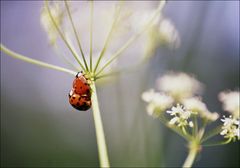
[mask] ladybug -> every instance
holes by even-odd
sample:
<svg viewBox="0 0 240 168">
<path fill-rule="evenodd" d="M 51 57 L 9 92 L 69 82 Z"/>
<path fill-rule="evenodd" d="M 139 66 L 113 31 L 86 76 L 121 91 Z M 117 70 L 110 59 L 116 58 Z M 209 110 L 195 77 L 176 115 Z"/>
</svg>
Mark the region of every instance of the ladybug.
<svg viewBox="0 0 240 168">
<path fill-rule="evenodd" d="M 92 103 L 91 100 L 91 88 L 89 83 L 90 83 L 89 81 L 82 72 L 79 72 L 76 76 L 76 77 L 73 82 L 73 86 L 69 94 L 69 103 L 76 109 L 81 111 L 85 111 L 89 109 L 90 108 Z"/>
<path fill-rule="evenodd" d="M 91 89 L 89 83 L 89 81 L 82 72 L 78 72 L 78 74 L 76 76 L 75 80 L 73 82 L 73 86 L 74 92 L 81 95 L 84 94 L 90 95 Z"/>
<path fill-rule="evenodd" d="M 69 103 L 76 109 L 81 111 L 85 111 L 89 109 L 90 108 L 92 103 L 91 102 L 91 96 L 86 95 L 82 95 L 76 94 L 72 89 L 69 94 Z"/>
</svg>

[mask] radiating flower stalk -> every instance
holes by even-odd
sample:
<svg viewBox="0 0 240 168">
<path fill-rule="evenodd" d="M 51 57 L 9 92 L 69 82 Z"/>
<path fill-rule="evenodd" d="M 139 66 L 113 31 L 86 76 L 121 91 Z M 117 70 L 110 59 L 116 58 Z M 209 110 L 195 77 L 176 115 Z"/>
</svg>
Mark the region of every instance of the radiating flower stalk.
<svg viewBox="0 0 240 168">
<path fill-rule="evenodd" d="M 197 79 L 192 76 L 182 72 L 178 73 L 170 72 L 157 80 L 157 86 L 159 91 L 155 91 L 152 89 L 143 93 L 141 98 L 148 104 L 146 109 L 148 114 L 158 119 L 166 126 L 185 139 L 188 143 L 189 153 L 182 167 L 191 167 L 193 164 L 196 157 L 201 151 L 202 147 L 222 145 L 230 143 L 240 139 L 239 132 L 239 98 L 240 96 L 239 91 L 224 91 L 219 94 L 219 99 L 223 104 L 223 109 L 230 114 L 228 117 L 225 116 L 221 119 L 222 125 L 218 126 L 214 129 L 207 131 L 207 127 L 219 118 L 219 114 L 215 112 L 210 112 L 200 96 L 203 91 L 203 85 Z M 217 135 L 223 136 L 223 140 L 216 142 L 208 141 L 213 137 Z"/>
<path fill-rule="evenodd" d="M 73 70 L 54 65 L 30 58 L 15 52 L 11 50 L 2 44 L 1 45 L 1 51 L 7 55 L 20 60 L 43 67 L 65 72 L 71 75 L 75 76 L 78 71 L 82 71 L 89 77 L 91 81 L 92 95 L 91 100 L 96 133 L 100 165 L 102 167 L 110 167 L 110 165 L 105 137 L 101 115 L 98 103 L 97 92 L 95 84 L 95 81 L 103 77 L 107 77 L 109 73 L 105 70 L 110 67 L 114 61 L 120 57 L 126 49 L 130 47 L 139 37 L 150 29 L 151 29 L 156 20 L 161 14 L 163 8 L 166 2 L 163 0 L 159 2 L 158 8 L 152 11 L 151 15 L 147 19 L 146 23 L 142 26 L 139 26 L 137 31 L 121 46 L 102 64 L 104 65 L 99 64 L 105 59 L 106 52 L 109 48 L 109 44 L 111 43 L 112 37 L 115 32 L 117 28 L 116 24 L 117 25 L 120 19 L 120 14 L 122 11 L 122 2 L 118 3 L 115 12 L 115 13 L 111 27 L 103 48 L 98 57 L 95 66 L 93 60 L 94 38 L 93 29 L 95 25 L 93 24 L 94 16 L 94 2 L 90 1 L 88 2 L 90 9 L 89 11 L 90 15 L 90 21 L 89 46 L 90 52 L 85 52 L 82 44 L 80 32 L 72 14 L 71 6 L 68 1 L 65 0 L 64 2 L 51 2 L 45 1 L 42 11 L 41 17 L 41 21 L 43 25 L 49 36 L 50 43 L 57 52 L 58 55 L 62 57 L 65 61 L 67 63 L 71 66 Z M 66 48 L 70 51 L 71 55 L 73 56 L 74 62 L 68 57 L 63 53 L 59 50 L 63 47 L 57 43 L 58 38 L 64 43 Z M 73 44 L 74 39 L 69 36 L 70 29 L 72 31 L 79 51 L 76 50 Z M 66 20 L 71 24 L 64 28 Z M 164 37 L 164 41 L 169 41 L 168 38 Z M 171 100 L 165 100 L 168 101 L 173 101 Z"/>
</svg>

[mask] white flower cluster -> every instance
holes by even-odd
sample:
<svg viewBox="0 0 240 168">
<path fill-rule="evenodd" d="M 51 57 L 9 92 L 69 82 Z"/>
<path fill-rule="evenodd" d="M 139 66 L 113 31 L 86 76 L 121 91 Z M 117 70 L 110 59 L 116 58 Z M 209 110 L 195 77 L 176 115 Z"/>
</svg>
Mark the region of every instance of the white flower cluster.
<svg viewBox="0 0 240 168">
<path fill-rule="evenodd" d="M 158 117 L 161 113 L 162 112 L 169 108 L 172 104 L 173 103 L 173 99 L 169 96 L 165 94 L 157 92 L 156 92 L 152 89 L 148 91 L 147 91 L 142 94 L 142 99 L 147 102 L 149 103 L 147 107 L 147 111 L 149 115 L 156 117 Z"/>
<path fill-rule="evenodd" d="M 239 141 L 240 137 L 239 119 L 232 118 L 232 116 L 231 116 L 228 118 L 224 116 L 224 118 L 220 120 L 223 122 L 222 131 L 220 134 L 224 136 L 224 138 L 231 139 L 229 140 L 234 140 L 235 142 L 236 137 Z"/>
<path fill-rule="evenodd" d="M 194 126 L 192 121 L 188 121 L 192 114 L 192 112 L 188 110 L 187 110 L 182 106 L 178 104 L 177 105 L 176 107 L 172 107 L 171 110 L 167 111 L 167 113 L 168 113 L 172 116 L 174 117 L 170 120 L 169 124 L 172 125 L 176 124 L 179 127 L 183 127 L 188 126 L 192 127 Z"/>
<path fill-rule="evenodd" d="M 240 95 L 239 91 L 223 91 L 225 92 L 220 92 L 219 96 L 219 100 L 223 103 L 223 109 L 229 113 L 230 113 L 230 115 L 229 117 L 225 117 L 225 115 L 223 119 L 220 120 L 223 122 L 222 132 L 220 134 L 224 136 L 224 138 L 230 139 L 231 140 L 235 140 L 237 137 L 238 141 L 240 139 L 239 134 L 240 134 L 239 123 L 239 117 L 240 119 L 239 110 L 240 107 L 239 102 Z"/>
<path fill-rule="evenodd" d="M 239 113 L 240 105 L 240 95 L 239 91 L 224 91 L 219 94 L 219 99 L 223 104 L 223 109 L 228 112 L 232 115 L 233 115 L 234 118 L 238 118 L 240 117 L 239 115 L 240 111 Z"/>
<path fill-rule="evenodd" d="M 157 80 L 158 89 L 167 93 L 173 97 L 176 101 L 180 101 L 186 98 L 192 97 L 193 95 L 197 94 L 201 94 L 203 86 L 201 83 L 192 76 L 190 76 L 187 74 L 182 72 L 178 73 L 172 72 L 170 72 L 168 73 Z"/>
</svg>

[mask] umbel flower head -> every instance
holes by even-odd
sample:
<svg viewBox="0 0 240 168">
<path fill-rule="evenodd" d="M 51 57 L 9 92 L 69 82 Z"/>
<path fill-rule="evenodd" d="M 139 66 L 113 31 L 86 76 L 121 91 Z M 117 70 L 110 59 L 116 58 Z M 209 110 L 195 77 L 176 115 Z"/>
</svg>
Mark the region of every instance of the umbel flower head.
<svg viewBox="0 0 240 168">
<path fill-rule="evenodd" d="M 218 117 L 218 113 L 212 113 L 207 109 L 206 105 L 202 102 L 200 97 L 192 97 L 196 94 L 200 94 L 202 90 L 202 85 L 199 81 L 187 74 L 182 72 L 174 72 L 176 73 L 171 72 L 164 75 L 157 80 L 157 85 L 160 92 L 154 92 L 152 89 L 143 93 L 142 96 L 143 100 L 148 103 L 147 110 L 148 114 L 153 115 L 154 113 L 160 115 L 162 111 L 166 110 L 175 104 L 179 103 L 183 105 L 187 115 L 190 110 L 191 113 L 200 117 L 208 121 L 215 121 Z M 177 105 L 177 107 L 179 110 L 182 106 Z M 172 122 L 176 120 L 175 118 Z"/>
<path fill-rule="evenodd" d="M 234 118 L 238 118 L 238 119 L 240 118 L 240 114 L 238 113 L 240 113 L 239 108 L 240 110 L 240 95 L 239 91 L 223 91 L 225 92 L 220 92 L 219 96 L 219 100 L 223 103 L 223 109 L 231 114 Z"/>
<path fill-rule="evenodd" d="M 238 118 L 238 120 L 234 118 L 231 116 L 227 117 L 223 116 L 223 119 L 220 120 L 223 122 L 222 130 L 220 134 L 231 141 L 231 140 L 235 141 L 237 138 L 239 141 L 240 137 L 239 120 Z"/>
<path fill-rule="evenodd" d="M 172 96 L 176 101 L 180 101 L 186 98 L 192 97 L 193 96 L 197 94 L 201 94 L 203 87 L 203 85 L 196 79 L 194 77 L 182 72 L 177 72 L 179 73 L 174 72 L 170 72 L 161 77 L 157 80 L 157 86 L 160 91 L 163 91 Z"/>
<path fill-rule="evenodd" d="M 191 111 L 187 110 L 181 105 L 177 104 L 177 106 L 174 106 L 170 109 L 172 110 L 165 111 L 172 116 L 174 117 L 170 120 L 169 124 L 172 125 L 177 125 L 179 127 L 185 127 L 187 126 L 192 127 L 194 126 L 192 121 L 189 121 L 189 119 L 193 113 Z"/>
<path fill-rule="evenodd" d="M 142 99 L 149 104 L 147 106 L 147 111 L 149 115 L 156 117 L 159 117 L 159 115 L 171 106 L 174 100 L 169 96 L 163 93 L 156 92 L 152 89 L 150 89 L 150 90 L 143 93 L 142 95 Z"/>
<path fill-rule="evenodd" d="M 145 37 L 148 30 L 152 29 L 153 25 L 158 24 L 160 22 L 159 18 L 162 18 L 162 9 L 165 4 L 165 1 L 160 1 L 158 8 L 153 7 L 148 3 L 142 2 L 134 5 L 130 2 L 114 1 L 106 3 L 100 2 L 82 2 L 72 1 L 70 4 L 67 0 L 66 2 L 58 1 L 46 2 L 42 9 L 41 22 L 48 35 L 50 42 L 65 61 L 74 66 L 76 62 L 82 65 L 74 69 L 78 70 L 82 70 L 98 78 L 105 76 L 119 70 L 120 66 L 116 64 L 110 68 L 109 67 L 128 47 L 132 56 L 134 55 L 138 55 L 135 59 L 140 62 L 143 57 L 139 56 L 144 51 L 134 50 L 134 54 L 129 47 L 131 44 L 145 46 L 146 40 L 135 40 L 141 36 Z M 65 55 L 69 55 L 69 51 L 64 50 L 65 47 L 62 47 L 62 42 L 64 42 L 71 53 L 74 56 L 75 60 L 70 59 Z M 139 24 L 133 24 L 136 19 Z M 99 53 L 97 55 L 92 53 Z M 128 51 L 124 54 L 127 55 Z M 90 60 L 89 64 L 86 63 Z"/>
</svg>

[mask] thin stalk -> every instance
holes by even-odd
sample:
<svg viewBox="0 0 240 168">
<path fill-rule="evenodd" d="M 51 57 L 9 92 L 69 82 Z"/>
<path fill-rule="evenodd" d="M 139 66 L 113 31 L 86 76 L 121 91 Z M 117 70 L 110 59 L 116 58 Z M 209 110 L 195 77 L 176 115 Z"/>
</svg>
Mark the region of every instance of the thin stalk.
<svg viewBox="0 0 240 168">
<path fill-rule="evenodd" d="M 233 140 L 230 138 L 227 140 L 213 143 L 208 143 L 201 145 L 205 147 L 210 147 L 224 145 L 229 143 Z"/>
<path fill-rule="evenodd" d="M 191 147 L 188 155 L 182 167 L 184 168 L 188 168 L 192 167 L 194 161 L 197 155 L 198 149 L 197 147 L 193 147 L 192 149 Z"/>
<path fill-rule="evenodd" d="M 76 74 L 77 73 L 73 71 L 68 69 L 64 68 L 54 65 L 43 62 L 35 59 L 29 58 L 23 55 L 17 53 L 9 49 L 3 45 L 1 43 L 1 48 L 0 46 L 1 51 L 10 56 L 17 59 L 33 64 L 37 64 L 36 65 L 52 69 L 68 73 L 75 76 Z"/>
<path fill-rule="evenodd" d="M 192 139 L 192 134 L 191 136 L 183 125 L 181 128 L 181 130 L 183 133 L 185 135 L 191 139 Z"/>
<path fill-rule="evenodd" d="M 87 71 L 89 71 L 87 63 L 83 52 L 79 37 L 78 38 L 78 34 L 74 23 L 72 17 L 69 7 L 69 6 L 66 0 L 64 0 L 65 4 L 65 6 L 67 10 L 68 15 L 73 29 L 75 37 L 77 41 L 78 46 L 82 56 L 83 62 L 84 60 L 84 64 L 85 66 Z"/>
<path fill-rule="evenodd" d="M 92 91 L 92 103 L 93 115 L 95 126 L 96 135 L 98 148 L 98 151 L 100 163 L 100 167 L 105 168 L 110 167 L 110 165 L 108 157 L 107 148 L 105 140 L 105 138 L 102 121 L 100 112 L 98 102 L 96 87 L 94 81 L 91 85 Z"/>
<path fill-rule="evenodd" d="M 99 79 L 112 76 L 117 75 L 124 73 L 130 73 L 135 71 L 139 67 L 148 61 L 148 60 L 144 58 L 145 59 L 140 60 L 139 62 L 134 65 L 131 66 L 131 67 L 124 69 L 117 69 L 111 72 L 100 75 L 96 77 L 95 78 L 95 79 Z"/>
<path fill-rule="evenodd" d="M 170 125 L 169 122 L 164 115 L 165 114 L 161 114 L 159 117 L 159 120 L 167 127 L 176 133 L 180 136 L 184 138 L 186 141 L 190 141 L 191 140 L 191 136 L 187 135 L 189 134 L 184 134 L 180 128 L 173 125 Z"/>
<path fill-rule="evenodd" d="M 184 126 L 181 127 L 181 128 L 184 135 L 188 135 L 187 134 L 186 130 Z"/>
<path fill-rule="evenodd" d="M 120 12 L 121 7 L 120 9 L 119 7 L 117 11 L 116 9 L 116 12 L 114 16 L 112 26 L 111 24 L 110 32 L 109 32 L 103 48 L 101 52 L 99 57 L 98 58 L 96 65 L 94 69 L 94 73 L 96 72 L 101 60 L 105 53 L 111 39 L 115 28 L 116 24 L 117 23 Z"/>
<path fill-rule="evenodd" d="M 116 51 L 110 59 L 106 63 L 96 74 L 97 77 L 109 64 L 110 64 L 124 52 L 134 41 L 140 37 L 140 35 L 142 35 L 151 25 L 151 24 L 161 11 L 163 8 L 166 2 L 165 0 L 164 0 L 160 2 L 159 6 L 153 16 L 145 27 L 137 33 L 130 38 L 120 49 Z"/>
<path fill-rule="evenodd" d="M 115 76 L 121 74 L 121 71 L 113 71 L 109 73 L 108 73 L 95 77 L 95 80 L 107 77 Z"/>
<path fill-rule="evenodd" d="M 94 6 L 93 1 L 90 1 L 90 20 L 91 18 L 90 25 L 90 70 L 92 73 L 92 55 L 93 49 L 92 45 L 93 37 L 93 14 Z"/>
<path fill-rule="evenodd" d="M 193 134 L 195 136 L 196 136 L 198 132 L 198 127 L 197 116 L 195 114 L 193 118 L 194 118 Z"/>
<path fill-rule="evenodd" d="M 45 3 L 45 5 L 47 9 L 48 13 L 53 24 L 60 36 L 70 51 L 79 64 L 83 70 L 84 71 L 86 71 L 85 68 L 81 62 L 78 55 L 74 52 L 71 46 L 66 39 L 58 26 L 55 21 L 49 8 L 48 4 L 48 0 L 46 0 Z"/>
<path fill-rule="evenodd" d="M 204 135 L 201 141 L 201 143 L 202 143 L 213 137 L 217 135 L 221 132 L 222 128 L 221 124 L 220 126 L 218 126 L 210 131 Z"/>
</svg>

